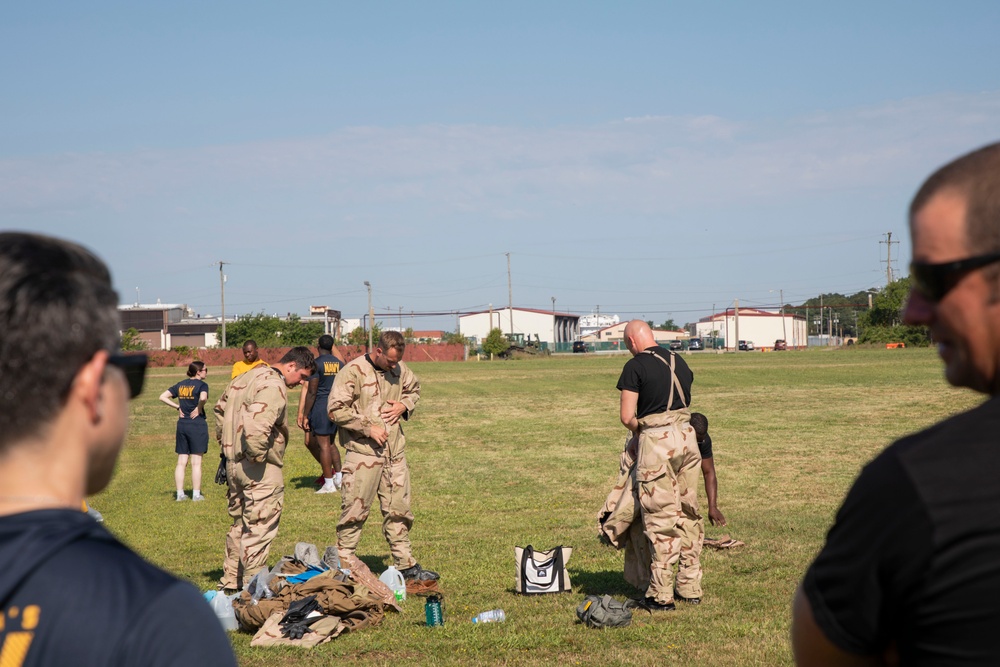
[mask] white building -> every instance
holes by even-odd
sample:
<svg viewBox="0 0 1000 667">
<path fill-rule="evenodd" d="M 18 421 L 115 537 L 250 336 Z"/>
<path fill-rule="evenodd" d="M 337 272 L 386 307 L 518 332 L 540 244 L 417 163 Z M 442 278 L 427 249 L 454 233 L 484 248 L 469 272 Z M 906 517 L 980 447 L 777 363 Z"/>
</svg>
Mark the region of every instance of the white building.
<svg viewBox="0 0 1000 667">
<path fill-rule="evenodd" d="M 480 342 L 486 338 L 492 328 L 499 328 L 505 334 L 522 334 L 526 339 L 535 340 L 536 334 L 539 341 L 547 343 L 551 346 L 562 343 L 570 343 L 579 338 L 579 316 L 571 314 L 536 309 L 503 307 L 495 310 L 467 314 L 459 316 L 459 328 L 462 335 Z"/>
<path fill-rule="evenodd" d="M 581 339 L 600 330 L 616 325 L 620 323 L 620 319 L 618 315 L 602 315 L 598 313 L 592 313 L 588 315 L 580 317 L 579 322 L 580 337 Z"/>
<path fill-rule="evenodd" d="M 581 335 L 581 339 L 586 342 L 600 343 L 614 342 L 616 341 L 622 345 L 621 349 L 625 349 L 624 344 L 624 330 L 629 322 L 620 322 L 593 332 Z M 685 340 L 689 338 L 688 332 L 683 330 L 679 331 L 655 329 L 651 329 L 655 341 L 659 344 L 669 344 L 670 341 L 679 340 Z"/>
<path fill-rule="evenodd" d="M 789 349 L 794 348 L 804 348 L 807 344 L 807 325 L 804 316 L 787 313 L 782 315 L 780 311 L 770 311 L 751 308 L 739 308 L 738 315 L 735 309 L 730 308 L 725 311 L 702 318 L 694 325 L 693 335 L 702 338 L 718 337 L 725 339 L 724 348 L 735 350 L 740 340 L 753 342 L 755 348 L 772 347 L 777 339 L 784 339 Z"/>
</svg>

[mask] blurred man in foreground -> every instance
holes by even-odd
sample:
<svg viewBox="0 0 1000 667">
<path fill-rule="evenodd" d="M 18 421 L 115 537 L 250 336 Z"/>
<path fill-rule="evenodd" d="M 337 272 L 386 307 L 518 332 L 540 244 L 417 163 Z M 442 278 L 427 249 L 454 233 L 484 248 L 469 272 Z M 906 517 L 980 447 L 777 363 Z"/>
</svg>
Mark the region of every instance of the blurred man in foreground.
<svg viewBox="0 0 1000 667">
<path fill-rule="evenodd" d="M 127 432 L 128 400 L 141 392 L 147 358 L 117 354 L 120 327 L 116 297 L 107 267 L 89 251 L 68 242 L 32 234 L 0 233 L 0 463 L 0 629 L 0 662 L 4 665 L 174 665 L 236 665 L 230 645 L 214 614 L 194 587 L 145 562 L 80 509 L 85 495 L 96 493 L 108 485 Z"/>
<path fill-rule="evenodd" d="M 947 382 L 990 396 L 982 405 L 894 443 L 864 468 L 841 506 L 823 549 L 809 569 L 795 597 L 792 641 L 798 665 L 876 665 L 881 664 L 1000 665 L 1000 645 L 994 633 L 1000 625 L 1000 489 L 996 479 L 1000 466 L 1000 222 L 1000 144 L 992 144 L 942 167 L 923 184 L 910 206 L 909 219 L 913 250 L 910 297 L 903 316 L 906 324 L 927 326 L 943 361 Z"/>
</svg>

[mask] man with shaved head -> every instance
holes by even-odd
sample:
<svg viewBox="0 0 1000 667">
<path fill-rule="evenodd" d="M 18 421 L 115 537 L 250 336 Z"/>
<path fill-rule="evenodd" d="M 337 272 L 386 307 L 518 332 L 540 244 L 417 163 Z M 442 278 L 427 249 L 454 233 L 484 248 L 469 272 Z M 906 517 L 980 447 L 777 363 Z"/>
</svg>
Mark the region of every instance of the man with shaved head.
<svg viewBox="0 0 1000 667">
<path fill-rule="evenodd" d="M 641 605 L 651 611 L 673 611 L 675 597 L 693 603 L 699 603 L 702 595 L 699 555 L 702 540 L 698 538 L 702 523 L 697 511 L 697 484 L 701 459 L 694 430 L 691 426 L 689 408 L 693 373 L 682 358 L 657 344 L 647 322 L 632 319 L 626 326 L 624 332 L 625 343 L 633 358 L 626 363 L 617 385 L 620 392 L 620 420 L 632 434 L 627 447 L 628 453 L 635 462 L 634 478 L 644 532 L 651 554 L 651 577 Z M 695 546 L 682 554 L 681 546 L 685 534 L 690 536 Z M 679 560 L 680 564 L 675 587 L 673 567 Z"/>
</svg>

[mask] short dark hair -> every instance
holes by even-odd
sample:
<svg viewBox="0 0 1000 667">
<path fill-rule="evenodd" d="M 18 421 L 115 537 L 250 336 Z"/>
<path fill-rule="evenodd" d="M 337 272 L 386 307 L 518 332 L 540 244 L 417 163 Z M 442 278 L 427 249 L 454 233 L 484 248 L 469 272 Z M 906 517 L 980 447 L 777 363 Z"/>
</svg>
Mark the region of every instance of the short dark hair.
<svg viewBox="0 0 1000 667">
<path fill-rule="evenodd" d="M 65 403 L 77 372 L 101 349 L 112 353 L 118 346 L 121 326 L 117 308 L 118 297 L 112 286 L 110 272 L 102 261 L 82 246 L 61 239 L 21 232 L 0 232 L 0 397 L 4 404 L 0 412 L 0 450 L 44 429 Z"/>
<path fill-rule="evenodd" d="M 315 365 L 315 358 L 312 352 L 308 347 L 302 346 L 292 347 L 279 361 L 278 364 L 293 363 L 300 369 L 311 368 Z"/>
<path fill-rule="evenodd" d="M 963 197 L 966 203 L 966 245 L 978 254 L 1000 252 L 1000 142 L 985 146 L 958 158 L 940 168 L 925 181 L 912 200 L 909 211 L 910 220 L 936 195 L 944 191 L 950 190 Z"/>
<path fill-rule="evenodd" d="M 332 351 L 334 344 L 334 338 L 328 334 L 324 334 L 319 337 L 317 345 L 319 349 L 327 351 Z"/>
<path fill-rule="evenodd" d="M 249 345 L 255 348 L 259 348 L 257 342 L 253 339 L 248 339 L 241 345 L 241 349 L 246 346 Z"/>
<path fill-rule="evenodd" d="M 199 373 L 205 367 L 205 363 L 199 360 L 195 360 L 190 363 L 187 372 L 187 377 L 193 377 Z"/>
<path fill-rule="evenodd" d="M 382 331 L 378 340 L 377 347 L 386 352 L 390 349 L 396 349 L 402 352 L 405 348 L 405 338 L 400 332 L 394 331 Z"/>
<path fill-rule="evenodd" d="M 707 417 L 701 413 L 696 412 L 691 414 L 690 423 L 699 438 L 703 438 L 707 434 L 709 425 Z"/>
</svg>

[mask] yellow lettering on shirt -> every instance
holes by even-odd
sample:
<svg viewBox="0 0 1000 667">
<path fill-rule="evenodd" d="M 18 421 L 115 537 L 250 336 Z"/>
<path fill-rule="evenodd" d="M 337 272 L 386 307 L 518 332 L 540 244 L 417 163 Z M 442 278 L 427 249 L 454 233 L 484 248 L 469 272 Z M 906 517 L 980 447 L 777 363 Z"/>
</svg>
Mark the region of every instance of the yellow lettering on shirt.
<svg viewBox="0 0 1000 667">
<path fill-rule="evenodd" d="M 40 607 L 36 605 L 28 605 L 22 611 L 15 607 L 9 608 L 6 614 L 0 615 L 0 631 L 5 630 L 4 615 L 11 620 L 11 632 L 6 632 L 0 645 L 0 667 L 22 667 L 35 633 L 29 631 L 37 628 L 40 620 Z M 21 620 L 21 631 L 15 631 L 16 624 L 15 620 L 20 616 Z"/>
<path fill-rule="evenodd" d="M 324 374 L 330 375 L 331 374 L 335 374 L 339 371 L 340 365 L 338 362 L 324 362 Z"/>
<path fill-rule="evenodd" d="M 178 388 L 178 392 L 179 398 L 189 399 L 193 398 L 194 394 L 194 386 L 183 386 Z"/>
<path fill-rule="evenodd" d="M 0 649 L 0 667 L 21 667 L 23 664 L 33 638 L 33 632 L 12 632 L 7 634 Z"/>
</svg>

